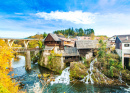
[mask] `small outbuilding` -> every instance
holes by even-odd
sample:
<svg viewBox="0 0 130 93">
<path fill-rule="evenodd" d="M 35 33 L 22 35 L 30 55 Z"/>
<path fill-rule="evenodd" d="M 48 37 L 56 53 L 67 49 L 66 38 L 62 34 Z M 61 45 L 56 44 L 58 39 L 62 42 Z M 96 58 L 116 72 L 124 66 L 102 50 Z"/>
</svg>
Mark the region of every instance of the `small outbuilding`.
<svg viewBox="0 0 130 93">
<path fill-rule="evenodd" d="M 93 55 L 93 51 L 98 48 L 98 40 L 79 40 L 77 41 L 76 41 L 74 46 L 76 47 L 80 55 L 81 56 L 86 58 L 87 59 L 91 58 Z"/>
</svg>

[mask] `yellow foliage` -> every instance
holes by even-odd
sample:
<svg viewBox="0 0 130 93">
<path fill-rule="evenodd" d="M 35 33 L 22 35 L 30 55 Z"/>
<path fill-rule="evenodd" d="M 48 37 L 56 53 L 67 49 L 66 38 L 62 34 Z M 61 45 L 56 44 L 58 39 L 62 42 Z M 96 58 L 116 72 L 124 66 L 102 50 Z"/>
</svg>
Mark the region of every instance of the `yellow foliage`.
<svg viewBox="0 0 130 93">
<path fill-rule="evenodd" d="M 115 50 L 115 46 L 111 46 L 110 50 L 111 48 L 111 51 L 113 51 Z"/>
<path fill-rule="evenodd" d="M 53 56 L 57 56 L 61 57 L 62 56 L 62 52 L 61 54 L 53 52 L 55 51 L 53 50 L 52 49 L 51 53 Z"/>
<path fill-rule="evenodd" d="M 93 32 L 91 35 L 91 40 L 94 40 L 95 36 Z"/>
<path fill-rule="evenodd" d="M 61 33 L 58 34 L 63 36 L 63 34 Z"/>
<path fill-rule="evenodd" d="M 12 47 L 22 47 L 22 46 L 17 44 L 13 44 Z"/>
<path fill-rule="evenodd" d="M 38 45 L 38 41 L 34 40 L 32 40 L 31 42 L 30 40 L 28 47 L 31 48 L 36 48 Z"/>
<path fill-rule="evenodd" d="M 9 59 L 10 61 L 13 56 L 12 51 L 6 44 L 3 40 L 0 40 L 0 93 L 17 93 L 18 89 L 18 84 L 17 86 L 15 81 L 13 82 L 8 74 L 9 73 L 9 69 L 6 69 L 10 67 L 8 66 L 10 66 Z"/>
<path fill-rule="evenodd" d="M 54 54 L 54 50 L 52 50 L 51 53 Z"/>
<path fill-rule="evenodd" d="M 62 56 L 62 52 L 61 54 L 55 53 L 55 56 L 57 56 L 61 57 Z"/>
<path fill-rule="evenodd" d="M 100 36 L 99 42 L 100 40 L 104 40 L 104 36 Z"/>
</svg>

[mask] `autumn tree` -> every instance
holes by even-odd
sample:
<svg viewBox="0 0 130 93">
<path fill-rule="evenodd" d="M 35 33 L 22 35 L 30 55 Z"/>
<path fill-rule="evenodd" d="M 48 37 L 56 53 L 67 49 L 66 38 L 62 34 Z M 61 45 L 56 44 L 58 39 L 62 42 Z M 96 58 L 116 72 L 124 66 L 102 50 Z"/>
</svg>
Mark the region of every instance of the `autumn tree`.
<svg viewBox="0 0 130 93">
<path fill-rule="evenodd" d="M 94 40 L 95 38 L 95 37 L 94 33 L 91 33 L 91 40 Z"/>
<path fill-rule="evenodd" d="M 13 56 L 12 51 L 6 44 L 3 40 L 0 40 L 0 93 L 17 93 L 18 91 L 18 86 L 17 86 L 15 81 L 13 82 L 10 77 L 9 75 L 8 75 L 10 70 L 8 69 L 10 65 L 9 64 L 9 59 L 10 61 Z"/>
<path fill-rule="evenodd" d="M 38 42 L 39 41 L 33 40 L 29 42 L 28 47 L 31 48 L 36 48 L 38 45 L 39 47 Z"/>
</svg>

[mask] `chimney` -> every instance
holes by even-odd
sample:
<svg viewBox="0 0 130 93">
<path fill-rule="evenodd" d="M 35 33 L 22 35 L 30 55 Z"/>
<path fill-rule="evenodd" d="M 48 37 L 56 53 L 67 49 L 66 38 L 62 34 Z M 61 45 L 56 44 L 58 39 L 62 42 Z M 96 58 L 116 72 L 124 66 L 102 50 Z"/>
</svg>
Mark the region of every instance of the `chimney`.
<svg viewBox="0 0 130 93">
<path fill-rule="evenodd" d="M 128 36 L 126 36 L 126 40 L 128 40 Z"/>
</svg>

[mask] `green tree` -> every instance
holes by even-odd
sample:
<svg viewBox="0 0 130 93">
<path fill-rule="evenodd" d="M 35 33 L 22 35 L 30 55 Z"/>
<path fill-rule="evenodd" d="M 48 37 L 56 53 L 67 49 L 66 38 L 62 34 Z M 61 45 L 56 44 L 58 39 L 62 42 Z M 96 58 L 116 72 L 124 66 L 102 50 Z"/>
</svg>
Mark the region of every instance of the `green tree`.
<svg viewBox="0 0 130 93">
<path fill-rule="evenodd" d="M 48 33 L 44 32 L 43 37 L 44 38 L 48 35 L 46 34 Z"/>
<path fill-rule="evenodd" d="M 98 49 L 98 53 L 99 57 L 98 55 L 99 58 L 104 58 L 106 53 L 106 42 L 103 42 L 103 40 L 100 40 L 99 43 L 100 48 Z"/>
<path fill-rule="evenodd" d="M 39 40 L 38 42 L 39 48 L 42 48 L 43 44 L 42 45 L 42 41 Z"/>
</svg>

